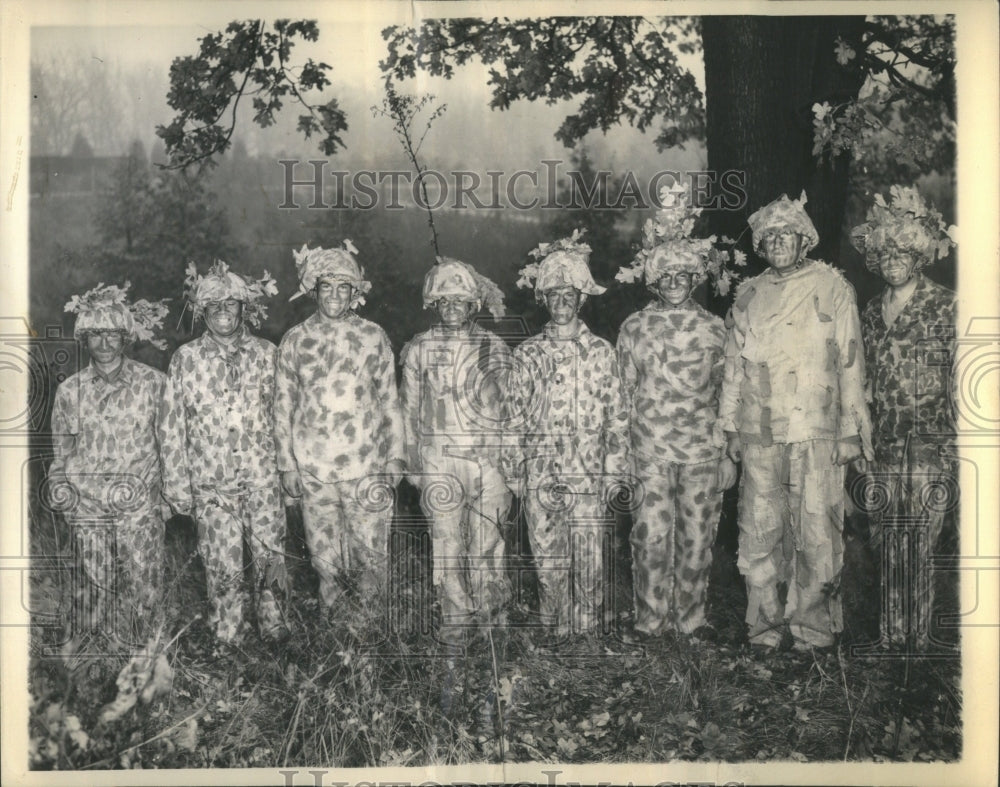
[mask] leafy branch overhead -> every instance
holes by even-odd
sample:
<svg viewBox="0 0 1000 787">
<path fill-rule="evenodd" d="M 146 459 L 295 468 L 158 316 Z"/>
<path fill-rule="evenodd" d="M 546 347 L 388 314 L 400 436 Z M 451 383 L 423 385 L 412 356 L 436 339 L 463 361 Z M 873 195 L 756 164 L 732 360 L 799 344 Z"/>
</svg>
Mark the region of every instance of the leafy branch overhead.
<svg viewBox="0 0 1000 787">
<path fill-rule="evenodd" d="M 299 104 L 304 111 L 298 118 L 298 129 L 307 138 L 318 135 L 322 152 L 329 156 L 345 146 L 340 134 L 347 129 L 346 117 L 335 98 L 323 103 L 312 102 L 305 97 L 311 91 L 321 91 L 330 85 L 328 64 L 308 59 L 301 65 L 293 66 L 290 57 L 297 40 L 315 42 L 319 35 L 317 22 L 309 20 L 278 20 L 270 27 L 261 20 L 232 21 L 224 30 L 201 37 L 199 55 L 175 58 L 171 66 L 168 103 L 177 113 L 169 125 L 157 127 L 157 134 L 165 142 L 171 168 L 184 168 L 194 164 L 207 164 L 229 148 L 236 125 L 241 100 L 251 99 L 254 122 L 263 128 L 273 125 L 277 114 L 288 101 Z"/>
<path fill-rule="evenodd" d="M 547 104 L 582 98 L 577 111 L 567 116 L 554 136 L 569 148 L 594 129 L 605 131 L 624 121 L 644 132 L 658 120 L 661 124 L 655 143 L 661 150 L 704 135 L 704 99 L 690 71 L 678 62 L 678 53 L 695 53 L 700 47 L 698 20 L 693 18 L 591 17 L 562 17 L 524 20 L 447 19 L 426 21 L 419 29 L 393 25 L 382 32 L 389 52 L 381 67 L 387 78 L 399 81 L 414 77 L 419 69 L 435 76 L 453 77 L 455 67 L 477 59 L 489 68 L 489 82 L 492 89 L 491 107 L 503 110 L 519 99 L 533 101 L 544 98 Z"/>
<path fill-rule="evenodd" d="M 859 70 L 867 80 L 858 96 L 842 102 L 818 102 L 812 107 L 814 134 L 814 156 L 832 159 L 849 152 L 861 165 L 863 171 L 878 168 L 877 160 L 891 161 L 897 173 L 887 181 L 915 179 L 928 170 L 943 171 L 953 165 L 955 153 L 955 68 L 954 21 L 953 17 L 901 16 L 897 17 L 869 17 L 866 21 L 859 51 L 838 38 L 833 54 L 841 68 Z"/>
</svg>

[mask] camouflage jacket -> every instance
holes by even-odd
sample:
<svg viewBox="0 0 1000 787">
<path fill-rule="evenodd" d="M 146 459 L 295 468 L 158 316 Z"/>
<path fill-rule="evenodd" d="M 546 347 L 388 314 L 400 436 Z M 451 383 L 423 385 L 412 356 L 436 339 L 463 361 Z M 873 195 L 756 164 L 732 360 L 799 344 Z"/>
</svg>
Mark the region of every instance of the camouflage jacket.
<svg viewBox="0 0 1000 787">
<path fill-rule="evenodd" d="M 549 474 L 575 475 L 598 480 L 604 475 L 623 479 L 629 474 L 627 410 L 614 349 L 607 341 L 596 336 L 580 321 L 578 333 L 573 338 L 556 338 L 551 322 L 538 334 L 524 341 L 513 353 L 512 369 L 504 402 L 503 474 L 508 481 L 524 477 L 530 479 Z"/>
<path fill-rule="evenodd" d="M 123 357 L 122 365 L 112 378 L 107 378 L 92 364 L 65 380 L 57 389 L 51 419 L 55 457 L 50 468 L 50 474 L 64 474 L 82 499 L 80 508 L 66 513 L 113 513 L 118 502 L 130 499 L 136 492 L 158 503 L 161 484 L 159 457 L 156 429 L 165 380 L 164 373 L 136 361 Z"/>
<path fill-rule="evenodd" d="M 627 318 L 620 328 L 617 348 L 620 371 L 629 408 L 631 445 L 635 460 L 691 464 L 720 459 L 724 445 L 724 437 L 718 422 L 718 400 L 723 371 L 725 332 L 724 321 L 692 301 L 677 308 L 667 308 L 655 302 Z"/>
<path fill-rule="evenodd" d="M 207 333 L 176 350 L 170 364 L 160 426 L 165 494 L 169 502 L 180 510 L 185 510 L 191 499 L 215 492 L 230 494 L 271 487 L 278 483 L 273 432 L 273 419 L 275 344 L 243 330 L 231 348 L 224 346 Z"/>
<path fill-rule="evenodd" d="M 955 428 L 955 415 L 953 401 L 956 307 L 954 293 L 919 274 L 917 285 L 910 298 L 891 325 L 885 325 L 882 308 L 883 296 L 876 296 L 870 300 L 863 311 L 861 324 L 864 338 L 872 408 L 875 459 L 888 464 L 902 464 L 908 435 L 911 448 L 910 461 L 940 465 L 942 461 L 939 452 L 949 450 Z"/>
<path fill-rule="evenodd" d="M 414 337 L 402 351 L 403 378 L 401 392 L 409 467 L 414 471 L 421 466 L 421 451 L 436 450 L 475 456 L 495 464 L 499 463 L 501 431 L 501 400 L 510 366 L 510 350 L 502 340 L 490 332 L 474 325 L 467 331 L 453 332 L 437 326 Z"/>
<path fill-rule="evenodd" d="M 308 473 L 324 483 L 352 480 L 383 472 L 389 460 L 405 461 L 403 429 L 392 349 L 383 328 L 351 312 L 339 320 L 331 321 L 318 312 L 288 331 L 279 346 L 275 408 L 275 433 L 280 471 L 297 470 Z"/>
<path fill-rule="evenodd" d="M 744 440 L 762 444 L 802 442 L 813 439 L 841 439 L 860 437 L 864 457 L 871 458 L 871 426 L 864 395 L 864 354 L 854 289 L 842 275 L 824 262 L 806 260 L 802 267 L 783 277 L 770 269 L 738 286 L 727 322 L 728 331 L 725 355 L 725 369 L 719 411 L 723 430 L 739 432 Z"/>
</svg>

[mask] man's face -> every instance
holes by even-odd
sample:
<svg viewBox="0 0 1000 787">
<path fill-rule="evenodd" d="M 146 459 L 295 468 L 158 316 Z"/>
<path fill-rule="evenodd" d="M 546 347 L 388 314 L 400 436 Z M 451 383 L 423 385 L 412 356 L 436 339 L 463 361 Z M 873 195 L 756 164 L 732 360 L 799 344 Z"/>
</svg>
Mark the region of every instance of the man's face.
<svg viewBox="0 0 1000 787">
<path fill-rule="evenodd" d="M 917 263 L 917 258 L 913 253 L 893 247 L 889 247 L 881 254 L 878 261 L 879 271 L 885 281 L 892 287 L 899 287 L 907 283 L 913 276 Z"/>
<path fill-rule="evenodd" d="M 788 230 L 777 232 L 767 233 L 761 243 L 766 260 L 771 267 L 779 272 L 791 269 L 800 261 L 803 240 L 801 234 Z"/>
<path fill-rule="evenodd" d="M 476 302 L 467 300 L 459 296 L 441 297 L 436 303 L 436 309 L 443 325 L 450 329 L 458 329 L 462 327 L 470 320 L 476 309 Z"/>
<path fill-rule="evenodd" d="M 101 364 L 111 364 L 123 355 L 124 349 L 124 336 L 121 331 L 113 330 L 98 330 L 87 333 L 86 340 L 88 350 L 92 359 Z"/>
<path fill-rule="evenodd" d="M 553 322 L 557 325 L 565 325 L 570 323 L 575 317 L 581 304 L 581 293 L 571 286 L 563 286 L 544 291 L 543 296 L 547 309 Z"/>
<path fill-rule="evenodd" d="M 350 309 L 354 289 L 351 284 L 343 281 L 332 281 L 322 280 L 316 284 L 316 295 L 318 308 L 322 315 L 329 319 L 338 319 L 344 316 Z"/>
<path fill-rule="evenodd" d="M 693 272 L 678 270 L 665 272 L 656 282 L 654 286 L 655 291 L 661 302 L 666 305 L 678 306 L 684 303 L 689 297 L 695 285 L 695 278 Z"/>
<path fill-rule="evenodd" d="M 227 338 L 237 334 L 242 324 L 242 302 L 235 299 L 225 299 L 223 300 L 211 301 L 206 304 L 204 310 L 204 315 L 207 328 L 212 335 L 218 338 Z"/>
</svg>

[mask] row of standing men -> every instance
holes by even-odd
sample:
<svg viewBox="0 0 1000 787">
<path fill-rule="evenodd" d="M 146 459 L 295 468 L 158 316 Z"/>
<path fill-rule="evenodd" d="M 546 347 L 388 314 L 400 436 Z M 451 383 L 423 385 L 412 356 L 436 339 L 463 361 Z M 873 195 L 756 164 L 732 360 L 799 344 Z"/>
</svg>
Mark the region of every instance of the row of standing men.
<svg viewBox="0 0 1000 787">
<path fill-rule="evenodd" d="M 404 475 L 419 489 L 432 536 L 433 574 L 445 637 L 458 638 L 469 626 L 502 624 L 510 599 L 502 525 L 514 494 L 523 504 L 538 578 L 540 623 L 557 636 L 605 626 L 603 546 L 609 494 L 625 486 L 635 501 L 631 537 L 635 613 L 630 637 L 640 639 L 670 631 L 705 636 L 708 571 L 723 496 L 741 464 L 739 566 L 748 586 L 748 635 L 755 646 L 776 647 L 789 633 L 796 648 L 829 647 L 843 624 L 839 598 L 828 591 L 843 567 L 844 468 L 854 461 L 888 477 L 936 479 L 955 472 L 947 461 L 950 370 L 943 365 L 914 372 L 916 344 L 954 324 L 954 298 L 918 272 L 949 246 L 938 217 L 912 189 L 893 188 L 890 204 L 880 198 L 852 239 L 890 286 L 859 317 L 854 291 L 837 270 L 806 255 L 819 238 L 800 200 L 781 197 L 749 217 L 755 247 L 770 267 L 738 287 L 726 323 L 696 303 L 691 293 L 706 277 L 718 282 L 730 274 L 709 239 L 691 236 L 697 211 L 676 188 L 644 229 L 643 250 L 618 278 L 644 281 L 656 299 L 622 323 L 616 348 L 590 332 L 578 316 L 581 303 L 604 292 L 588 270 L 589 250 L 578 234 L 535 249 L 518 285 L 533 287 L 551 320 L 514 350 L 473 320 L 482 306 L 500 315 L 504 295 L 467 263 L 441 257 L 424 279 L 423 302 L 440 320 L 403 348 L 401 397 L 397 392 L 394 356 L 384 330 L 354 312 L 370 289 L 353 245 L 295 251 L 299 292 L 316 300 L 316 313 L 288 331 L 278 347 L 253 334 L 276 287 L 268 275 L 252 281 L 217 261 L 204 276 L 189 266 L 185 298 L 206 332 L 175 352 L 166 375 L 124 356 L 127 341 L 152 338 L 166 304 L 128 301 L 127 288 L 101 286 L 67 304 L 92 363 L 58 387 L 52 418 L 55 458 L 49 473 L 49 496 L 71 522 L 92 604 L 86 613 L 91 624 L 101 619 L 118 562 L 139 619 L 155 620 L 161 585 L 164 519 L 171 511 L 194 517 L 207 578 L 211 625 L 219 642 L 235 643 L 245 634 L 244 550 L 249 547 L 254 615 L 265 640 L 289 636 L 281 601 L 286 501 L 299 502 L 323 608 L 337 613 L 346 595 L 369 601 L 386 593 L 391 493 Z M 932 511 L 922 547 L 928 555 L 944 518 Z M 897 499 L 924 500 L 923 489 L 895 485 Z M 891 628 L 900 616 L 883 615 L 884 639 L 911 635 Z M 923 591 L 916 602 L 929 614 L 931 598 Z M 905 587 L 895 589 L 898 606 L 907 603 Z M 875 417 L 874 446 L 867 396 Z"/>
</svg>

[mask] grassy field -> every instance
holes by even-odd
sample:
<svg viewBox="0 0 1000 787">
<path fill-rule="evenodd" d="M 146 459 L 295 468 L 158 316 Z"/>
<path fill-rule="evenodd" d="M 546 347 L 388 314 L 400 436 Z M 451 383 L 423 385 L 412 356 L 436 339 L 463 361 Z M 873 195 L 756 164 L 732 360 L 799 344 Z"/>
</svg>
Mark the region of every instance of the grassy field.
<svg viewBox="0 0 1000 787">
<path fill-rule="evenodd" d="M 477 632 L 460 652 L 435 641 L 427 558 L 418 548 L 421 523 L 411 491 L 405 487 L 398 504 L 404 524 L 394 539 L 393 594 L 384 604 L 359 603 L 330 620 L 318 612 L 315 576 L 308 564 L 299 517 L 291 510 L 288 547 L 291 641 L 277 649 L 253 639 L 220 655 L 207 628 L 203 570 L 195 553 L 195 531 L 189 519 L 175 518 L 168 524 L 166 628 L 150 649 L 151 659 L 130 661 L 154 696 L 109 720 L 128 654 L 63 659 L 45 655 L 46 646 L 58 645 L 57 631 L 39 627 L 33 631 L 31 662 L 31 767 L 38 769 L 319 766 L 408 766 L 481 762 L 654 762 L 676 760 L 765 761 L 952 761 L 962 754 L 958 658 L 882 658 L 852 654 L 851 647 L 872 636 L 874 587 L 857 538 L 849 534 L 843 587 L 848 625 L 838 649 L 828 653 L 755 653 L 742 640 L 743 589 L 734 565 L 731 495 L 716 550 L 709 603 L 719 642 L 667 637 L 642 647 L 628 646 L 613 635 L 548 644 L 516 612 L 509 628 Z M 619 526 L 611 580 L 619 622 L 629 620 L 630 592 L 626 521 Z M 38 513 L 32 523 L 37 555 L 65 552 L 69 534 L 61 523 Z M 57 609 L 63 594 L 51 571 L 33 574 L 34 610 Z M 531 607 L 534 594 L 529 572 L 519 594 L 523 607 Z M 515 555 L 514 566 L 528 567 L 531 558 Z M 515 554 L 522 538 L 509 539 Z"/>
</svg>

